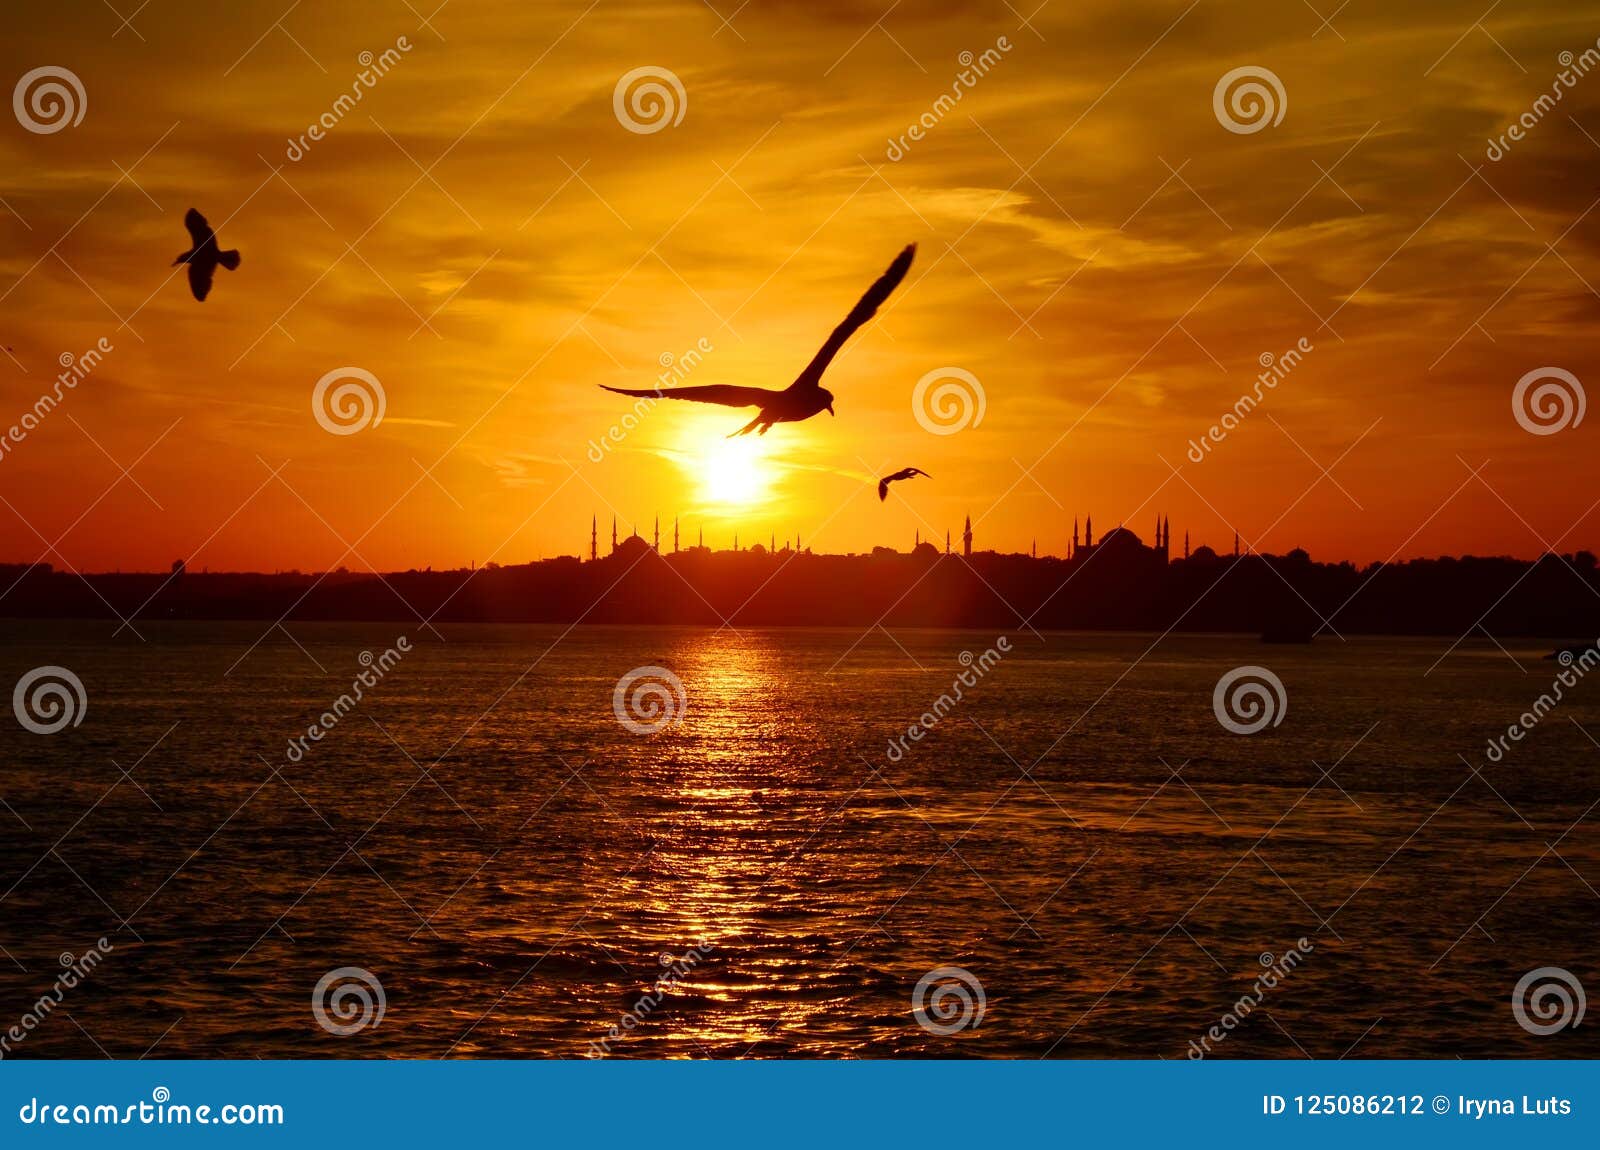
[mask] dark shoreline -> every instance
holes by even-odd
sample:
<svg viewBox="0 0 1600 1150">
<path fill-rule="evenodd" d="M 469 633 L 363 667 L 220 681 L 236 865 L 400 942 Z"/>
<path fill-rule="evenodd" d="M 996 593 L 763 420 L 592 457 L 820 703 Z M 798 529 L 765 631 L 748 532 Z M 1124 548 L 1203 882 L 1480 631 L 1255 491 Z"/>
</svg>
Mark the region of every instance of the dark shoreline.
<svg viewBox="0 0 1600 1150">
<path fill-rule="evenodd" d="M 1314 563 L 1303 551 L 1284 556 L 1201 556 L 1171 560 L 1153 549 L 1135 545 L 1068 560 L 981 552 L 967 556 L 943 554 L 926 544 L 913 553 L 834 556 L 785 551 L 712 552 L 698 548 L 662 555 L 636 537 L 608 556 L 586 562 L 568 556 L 525 565 L 433 572 L 213 573 L 184 571 L 79 575 L 42 566 L 0 566 L 0 617 L 125 620 L 507 623 L 812 627 L 905 627 L 1072 631 L 1222 633 L 1268 636 L 1287 643 L 1354 634 L 1381 636 L 1488 634 L 1587 643 L 1600 632 L 1600 577 L 1592 554 L 1548 555 L 1532 562 L 1502 558 L 1445 558 L 1367 567 Z"/>
</svg>

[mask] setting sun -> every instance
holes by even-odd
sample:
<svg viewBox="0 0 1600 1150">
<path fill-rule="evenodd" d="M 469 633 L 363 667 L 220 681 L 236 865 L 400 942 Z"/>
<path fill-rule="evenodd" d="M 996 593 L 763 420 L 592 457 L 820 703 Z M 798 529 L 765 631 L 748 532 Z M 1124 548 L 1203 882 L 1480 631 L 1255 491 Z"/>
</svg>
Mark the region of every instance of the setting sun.
<svg viewBox="0 0 1600 1150">
<path fill-rule="evenodd" d="M 760 439 L 742 437 L 734 439 L 721 439 L 700 445 L 686 456 L 685 465 L 699 478 L 698 497 L 710 510 L 758 507 L 771 497 L 775 475 L 766 447 Z"/>
</svg>

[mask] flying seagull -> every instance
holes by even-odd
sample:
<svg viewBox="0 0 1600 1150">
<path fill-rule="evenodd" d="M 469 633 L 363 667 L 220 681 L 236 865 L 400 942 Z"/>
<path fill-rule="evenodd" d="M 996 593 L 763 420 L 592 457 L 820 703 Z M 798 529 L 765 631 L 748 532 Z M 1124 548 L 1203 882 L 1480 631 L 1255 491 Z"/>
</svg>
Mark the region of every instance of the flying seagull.
<svg viewBox="0 0 1600 1150">
<path fill-rule="evenodd" d="M 821 375 L 851 335 L 870 319 L 904 277 L 913 260 L 917 245 L 910 244 L 900 252 L 882 276 L 872 285 L 791 386 L 781 390 L 733 385 L 710 385 L 663 389 L 622 389 L 602 386 L 606 390 L 632 397 L 659 397 L 712 403 L 733 407 L 759 407 L 758 415 L 745 426 L 730 434 L 729 438 L 755 431 L 764 435 L 773 423 L 802 421 L 824 410 L 833 415 L 833 394 L 820 386 Z"/>
<path fill-rule="evenodd" d="M 172 267 L 187 262 L 189 283 L 194 297 L 199 301 L 205 300 L 211 288 L 215 270 L 218 264 L 231 271 L 239 268 L 240 256 L 238 250 L 219 250 L 214 232 L 203 216 L 192 207 L 186 214 L 184 222 L 193 242 L 192 248 L 176 257 Z"/>
<path fill-rule="evenodd" d="M 877 488 L 880 501 L 886 501 L 889 485 L 893 482 L 911 478 L 915 476 L 921 476 L 931 478 L 929 474 L 915 467 L 907 467 L 882 478 L 878 481 Z"/>
</svg>

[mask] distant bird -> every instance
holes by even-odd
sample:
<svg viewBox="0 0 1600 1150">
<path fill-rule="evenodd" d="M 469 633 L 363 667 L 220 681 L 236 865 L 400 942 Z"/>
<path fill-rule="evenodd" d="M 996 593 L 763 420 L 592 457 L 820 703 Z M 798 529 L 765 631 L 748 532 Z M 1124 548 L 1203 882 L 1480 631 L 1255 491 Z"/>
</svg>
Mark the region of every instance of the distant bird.
<svg viewBox="0 0 1600 1150">
<path fill-rule="evenodd" d="M 193 296 L 199 301 L 205 300 L 211 288 L 215 270 L 218 264 L 231 271 L 240 267 L 240 253 L 236 250 L 219 250 L 214 232 L 204 217 L 192 207 L 186 214 L 184 223 L 192 239 L 193 247 L 176 258 L 172 266 L 188 263 L 188 277 Z"/>
<path fill-rule="evenodd" d="M 756 406 L 761 410 L 752 421 L 730 434 L 729 438 L 755 431 L 764 435 L 773 423 L 802 421 L 824 410 L 833 415 L 833 394 L 819 385 L 822 374 L 849 337 L 868 320 L 902 280 L 911 265 L 916 249 L 915 243 L 902 250 L 882 276 L 872 285 L 803 371 L 789 387 L 781 390 L 733 385 L 710 385 L 663 389 L 622 389 L 602 386 L 605 390 L 631 397 L 658 397 L 712 403 L 734 407 Z"/>
<path fill-rule="evenodd" d="M 932 478 L 929 474 L 915 467 L 908 467 L 882 478 L 878 481 L 877 488 L 880 501 L 886 501 L 889 485 L 894 482 L 918 476 Z"/>
</svg>

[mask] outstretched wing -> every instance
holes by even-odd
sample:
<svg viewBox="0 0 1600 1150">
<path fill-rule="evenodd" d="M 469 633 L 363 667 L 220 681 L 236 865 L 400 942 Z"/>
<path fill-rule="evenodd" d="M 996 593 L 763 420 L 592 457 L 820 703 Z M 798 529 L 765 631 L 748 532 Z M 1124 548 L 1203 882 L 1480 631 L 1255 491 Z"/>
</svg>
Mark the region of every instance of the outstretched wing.
<svg viewBox="0 0 1600 1150">
<path fill-rule="evenodd" d="M 186 228 L 191 236 L 194 247 L 198 248 L 214 237 L 214 233 L 207 221 L 197 210 L 192 208 L 187 211 L 184 222 Z"/>
<path fill-rule="evenodd" d="M 915 467 L 907 467 L 880 479 L 878 483 L 878 489 L 880 501 L 886 500 L 888 489 L 890 483 L 910 478 L 916 476 L 931 477 L 925 472 Z"/>
<path fill-rule="evenodd" d="M 215 265 L 213 261 L 195 259 L 188 262 L 188 277 L 192 293 L 198 301 L 204 301 L 212 287 Z"/>
<path fill-rule="evenodd" d="M 827 341 L 795 381 L 793 387 L 817 387 L 827 366 L 852 334 L 874 315 L 879 307 L 902 280 L 911 265 L 916 249 L 914 242 L 904 248 L 887 269 L 862 297 L 842 323 L 837 326 Z"/>
<path fill-rule="evenodd" d="M 604 390 L 627 396 L 688 400 L 737 407 L 764 406 L 780 393 L 768 389 L 731 385 L 709 385 L 667 389 L 622 389 L 601 385 Z"/>
</svg>

